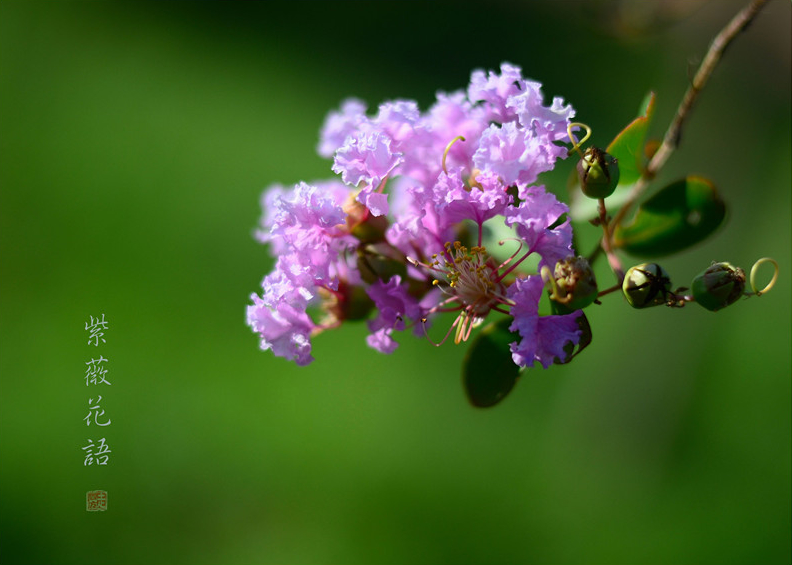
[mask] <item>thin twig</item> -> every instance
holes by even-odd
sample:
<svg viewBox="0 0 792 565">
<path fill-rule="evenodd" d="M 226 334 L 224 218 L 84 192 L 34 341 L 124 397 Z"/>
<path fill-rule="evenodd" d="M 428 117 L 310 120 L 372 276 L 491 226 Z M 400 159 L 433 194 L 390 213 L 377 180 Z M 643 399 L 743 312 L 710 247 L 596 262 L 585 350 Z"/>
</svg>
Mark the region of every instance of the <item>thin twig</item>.
<svg viewBox="0 0 792 565">
<path fill-rule="evenodd" d="M 617 284 L 613 286 L 599 292 L 597 296 L 598 299 L 606 295 L 617 291 L 622 290 L 622 284 Z"/>
<path fill-rule="evenodd" d="M 658 173 L 680 142 L 682 128 L 696 99 L 720 60 L 725 50 L 734 38 L 750 24 L 768 0 L 752 0 L 749 5 L 742 9 L 718 34 L 713 40 L 706 55 L 683 98 L 659 148 L 648 164 L 643 174 L 633 187 L 627 200 L 615 216 L 611 224 L 610 234 L 614 233 L 615 229 L 623 220 L 628 211 L 647 188 L 649 183 Z"/>
<path fill-rule="evenodd" d="M 620 285 L 624 278 L 624 273 L 620 261 L 613 251 L 611 243 L 611 236 L 609 230 L 609 224 L 605 202 L 604 198 L 599 198 L 598 205 L 599 220 L 604 232 L 602 243 L 602 247 L 606 254 L 611 268 L 615 275 Z"/>
</svg>

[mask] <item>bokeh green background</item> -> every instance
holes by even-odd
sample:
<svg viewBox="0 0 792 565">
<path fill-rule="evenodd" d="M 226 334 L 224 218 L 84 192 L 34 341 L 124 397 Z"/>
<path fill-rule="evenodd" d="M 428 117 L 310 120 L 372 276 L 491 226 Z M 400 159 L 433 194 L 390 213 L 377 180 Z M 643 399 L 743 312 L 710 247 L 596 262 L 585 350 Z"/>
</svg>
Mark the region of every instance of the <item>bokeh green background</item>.
<svg viewBox="0 0 792 565">
<path fill-rule="evenodd" d="M 681 285 L 715 259 L 748 267 L 762 255 L 779 259 L 781 280 L 775 292 L 715 314 L 696 308 L 634 312 L 616 295 L 590 311 L 595 343 L 569 366 L 530 370 L 502 405 L 482 412 L 467 405 L 458 378 L 464 347 L 435 347 L 406 335 L 395 355 L 383 356 L 364 347 L 365 326 L 347 326 L 314 339 L 315 364 L 302 369 L 262 351 L 244 323 L 245 307 L 273 260 L 252 238 L 264 186 L 328 177 L 330 164 L 314 152 L 324 114 L 352 94 L 375 106 L 388 98 L 414 98 L 426 109 L 437 91 L 465 87 L 471 70 L 512 62 L 543 84 L 546 96 L 564 95 L 603 146 L 633 116 L 646 90 L 659 94 L 655 136 L 662 134 L 706 45 L 743 2 L 643 2 L 347 3 L 9 2 L 0 3 L 0 346 L 0 560 L 4 564 L 370 564 L 541 563 L 554 564 L 774 564 L 790 562 L 790 280 L 790 2 L 774 0 L 730 49 L 702 96 L 662 179 L 697 173 L 713 178 L 732 207 L 727 227 L 706 242 L 663 263 Z M 99 351 L 108 359 L 110 388 L 86 389 L 83 364 Z M 82 445 L 104 435 L 112 451 L 108 467 L 83 466 Z M 103 312 L 109 322 L 105 345 L 88 347 L 84 323 Z M 85 428 L 88 397 L 99 392 L 111 426 Z M 108 490 L 109 511 L 85 512 L 85 492 Z M 548 181 L 558 187 L 572 164 L 566 161 Z"/>
</svg>

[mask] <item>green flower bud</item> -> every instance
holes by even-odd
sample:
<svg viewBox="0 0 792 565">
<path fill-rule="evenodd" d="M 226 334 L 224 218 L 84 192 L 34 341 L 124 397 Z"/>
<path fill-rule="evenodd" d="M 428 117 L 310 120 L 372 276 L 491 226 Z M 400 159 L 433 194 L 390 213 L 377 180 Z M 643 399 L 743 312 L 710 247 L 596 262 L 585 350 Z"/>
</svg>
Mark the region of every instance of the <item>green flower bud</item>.
<svg viewBox="0 0 792 565">
<path fill-rule="evenodd" d="M 743 294 L 746 282 L 746 276 L 743 270 L 726 262 L 714 263 L 706 270 L 693 279 L 692 286 L 692 292 L 695 299 L 701 306 L 711 311 L 717 311 L 736 302 Z"/>
<path fill-rule="evenodd" d="M 603 199 L 609 196 L 614 192 L 619 180 L 619 171 L 617 160 L 603 150 L 596 147 L 589 147 L 577 165 L 577 170 L 581 188 L 583 193 L 590 198 Z"/>
<path fill-rule="evenodd" d="M 594 273 L 589 263 L 585 258 L 571 256 L 556 263 L 554 272 L 555 284 L 551 299 L 557 304 L 559 313 L 567 313 L 584 308 L 596 300 L 598 293 L 597 285 Z"/>
<path fill-rule="evenodd" d="M 653 263 L 645 263 L 633 267 L 628 270 L 625 276 L 622 287 L 624 295 L 632 307 L 640 309 L 667 303 L 668 295 L 670 293 L 671 283 L 669 275 L 660 265 Z"/>
</svg>

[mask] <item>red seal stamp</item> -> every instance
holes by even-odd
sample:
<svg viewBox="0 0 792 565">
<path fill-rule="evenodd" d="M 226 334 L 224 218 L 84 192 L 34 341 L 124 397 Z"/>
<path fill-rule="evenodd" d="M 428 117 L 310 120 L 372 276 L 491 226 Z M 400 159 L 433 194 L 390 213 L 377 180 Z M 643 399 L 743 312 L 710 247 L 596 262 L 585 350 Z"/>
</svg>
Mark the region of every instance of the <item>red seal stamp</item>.
<svg viewBox="0 0 792 565">
<path fill-rule="evenodd" d="M 102 490 L 95 490 L 86 492 L 86 511 L 106 511 L 108 500 L 107 492 Z"/>
</svg>

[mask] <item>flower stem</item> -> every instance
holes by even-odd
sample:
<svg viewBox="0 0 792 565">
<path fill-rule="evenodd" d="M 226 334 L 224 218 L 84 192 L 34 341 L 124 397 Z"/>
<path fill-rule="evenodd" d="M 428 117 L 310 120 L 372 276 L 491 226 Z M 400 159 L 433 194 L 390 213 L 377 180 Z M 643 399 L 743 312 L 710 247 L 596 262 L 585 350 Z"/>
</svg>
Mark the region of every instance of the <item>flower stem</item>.
<svg viewBox="0 0 792 565">
<path fill-rule="evenodd" d="M 599 298 L 608 294 L 618 291 L 622 289 L 622 285 L 621 284 L 617 284 L 613 286 L 599 292 L 597 296 L 597 298 Z"/>
<path fill-rule="evenodd" d="M 611 241 L 611 237 L 607 215 L 607 212 L 604 199 L 600 198 L 598 202 L 598 206 L 599 220 L 604 232 L 602 242 L 602 247 L 606 254 L 610 266 L 616 276 L 618 285 L 621 285 L 624 279 L 624 271 L 618 258 L 613 251 Z"/>
</svg>

